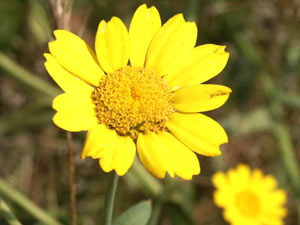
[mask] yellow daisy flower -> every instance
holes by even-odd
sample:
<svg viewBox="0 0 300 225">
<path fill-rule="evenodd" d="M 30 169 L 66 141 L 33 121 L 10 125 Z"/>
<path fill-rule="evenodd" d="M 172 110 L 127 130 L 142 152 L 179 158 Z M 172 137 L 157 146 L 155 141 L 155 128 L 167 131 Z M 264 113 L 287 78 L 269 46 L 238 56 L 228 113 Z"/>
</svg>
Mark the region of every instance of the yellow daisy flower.
<svg viewBox="0 0 300 225">
<path fill-rule="evenodd" d="M 129 32 L 123 22 L 115 16 L 109 21 L 100 21 L 95 41 L 95 52 L 79 37 L 65 30 L 57 30 L 53 32 L 57 40 L 49 43 L 50 54 L 45 54 L 46 59 L 45 66 L 48 72 L 65 93 L 58 96 L 53 100 L 53 107 L 57 112 L 52 120 L 60 128 L 70 131 L 88 131 L 87 137 L 82 153 L 82 158 L 91 157 L 99 160 L 100 165 L 105 172 L 115 170 L 118 175 L 124 175 L 132 165 L 137 149 L 140 159 L 148 171 L 157 177 L 164 178 L 167 171 L 172 177 L 176 174 L 184 179 L 191 179 L 193 175 L 200 174 L 200 168 L 198 160 L 194 152 L 208 156 L 216 156 L 221 154 L 218 146 L 228 141 L 226 133 L 218 123 L 206 116 L 199 113 L 215 109 L 223 105 L 228 98 L 231 90 L 225 86 L 208 84 L 200 84 L 215 76 L 222 71 L 228 60 L 229 54 L 224 51 L 225 46 L 208 44 L 195 47 L 197 36 L 197 28 L 195 22 L 186 22 L 182 14 L 178 14 L 170 19 L 162 26 L 160 16 L 155 7 L 148 8 L 145 4 L 139 7 L 134 14 L 130 25 Z"/>
<path fill-rule="evenodd" d="M 277 189 L 277 183 L 274 177 L 270 175 L 264 176 L 261 170 L 256 169 L 251 171 L 247 165 L 239 164 L 236 169 L 230 169 L 227 174 L 221 172 L 217 172 L 212 179 L 214 185 L 217 189 L 214 193 L 214 201 L 216 205 L 224 209 L 224 218 L 232 225 L 279 225 L 283 224 L 283 218 L 286 214 L 286 210 L 283 205 L 286 203 L 286 192 L 283 190 Z"/>
</svg>

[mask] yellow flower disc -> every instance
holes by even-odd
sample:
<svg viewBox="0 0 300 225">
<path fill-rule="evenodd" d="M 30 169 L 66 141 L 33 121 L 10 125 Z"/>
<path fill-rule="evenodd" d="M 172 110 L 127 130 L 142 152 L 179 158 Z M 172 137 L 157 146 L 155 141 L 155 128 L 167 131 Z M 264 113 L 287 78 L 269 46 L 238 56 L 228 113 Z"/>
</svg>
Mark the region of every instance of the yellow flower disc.
<svg viewBox="0 0 300 225">
<path fill-rule="evenodd" d="M 262 171 L 257 169 L 251 170 L 247 165 L 239 164 L 237 168 L 231 169 L 227 173 L 219 172 L 213 175 L 212 180 L 216 190 L 214 193 L 214 201 L 216 205 L 224 209 L 224 219 L 232 225 L 264 225 L 283 224 L 283 218 L 287 215 L 287 210 L 284 205 L 285 205 L 287 196 L 285 191 L 277 188 L 277 182 L 273 176 L 269 175 L 263 175 Z"/>
<path fill-rule="evenodd" d="M 167 121 L 174 110 L 172 106 L 172 93 L 170 87 L 163 81 L 161 77 L 156 74 L 153 69 L 127 66 L 103 77 L 98 87 L 95 88 L 92 94 L 92 98 L 95 105 L 95 109 L 98 120 L 100 124 L 104 124 L 109 128 L 114 129 L 119 135 L 128 136 L 136 140 L 139 132 L 144 133 L 147 131 L 157 132 L 165 130 Z"/>
</svg>

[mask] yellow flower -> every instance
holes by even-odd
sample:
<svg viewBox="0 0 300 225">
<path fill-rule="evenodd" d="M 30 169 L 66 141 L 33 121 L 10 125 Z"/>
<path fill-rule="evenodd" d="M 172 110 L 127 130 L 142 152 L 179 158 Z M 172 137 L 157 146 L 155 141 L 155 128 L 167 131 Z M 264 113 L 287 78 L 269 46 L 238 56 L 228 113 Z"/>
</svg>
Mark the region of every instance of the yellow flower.
<svg viewBox="0 0 300 225">
<path fill-rule="evenodd" d="M 56 40 L 49 43 L 50 54 L 44 54 L 47 60 L 45 66 L 48 72 L 65 93 L 56 97 L 53 102 L 53 107 L 57 112 L 52 120 L 60 128 L 70 131 L 83 131 L 88 130 L 86 141 L 82 152 L 82 158 L 89 157 L 99 160 L 100 165 L 105 172 L 115 170 L 118 175 L 124 175 L 132 165 L 137 149 L 140 159 L 148 171 L 157 177 L 164 178 L 167 171 L 172 177 L 176 174 L 184 179 L 191 179 L 193 175 L 200 174 L 200 168 L 198 160 L 194 152 L 208 156 L 216 156 L 221 154 L 219 146 L 228 141 L 226 133 L 218 123 L 206 116 L 199 113 L 215 109 L 223 105 L 228 98 L 231 90 L 225 86 L 208 84 L 200 84 L 215 76 L 222 71 L 228 60 L 229 54 L 224 51 L 225 47 L 211 44 L 194 47 L 197 39 L 197 28 L 194 22 L 186 22 L 181 14 L 176 15 L 170 19 L 162 26 L 160 16 L 155 7 L 149 8 L 144 4 L 137 9 L 134 15 L 128 32 L 127 28 L 119 18 L 113 17 L 109 22 L 101 21 L 98 28 L 95 41 L 95 54 L 89 46 L 79 37 L 65 30 L 54 30 Z"/>
<path fill-rule="evenodd" d="M 217 189 L 214 193 L 214 200 L 215 204 L 224 209 L 224 218 L 232 225 L 279 225 L 283 224 L 282 218 L 286 215 L 286 210 L 283 205 L 286 203 L 286 192 L 283 190 L 277 189 L 277 183 L 274 177 L 270 175 L 264 176 L 260 170 L 256 169 L 251 171 L 247 165 L 239 164 L 236 169 L 232 169 L 226 174 L 218 172 L 213 176 L 212 180 L 214 185 Z"/>
</svg>

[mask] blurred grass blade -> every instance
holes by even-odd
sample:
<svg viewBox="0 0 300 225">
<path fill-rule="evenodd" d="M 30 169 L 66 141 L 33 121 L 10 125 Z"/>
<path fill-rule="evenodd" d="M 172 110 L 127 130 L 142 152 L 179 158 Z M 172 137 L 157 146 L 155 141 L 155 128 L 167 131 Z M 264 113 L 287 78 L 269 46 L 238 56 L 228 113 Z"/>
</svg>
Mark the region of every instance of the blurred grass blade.
<svg viewBox="0 0 300 225">
<path fill-rule="evenodd" d="M 127 210 L 113 221 L 113 225 L 146 225 L 149 220 L 151 213 L 152 210 L 151 203 L 148 199 L 148 201 L 143 201 L 133 206 Z"/>
<path fill-rule="evenodd" d="M 300 194 L 300 176 L 299 169 L 296 156 L 295 155 L 294 149 L 288 129 L 285 125 L 285 124 L 277 122 L 278 123 L 274 123 L 273 128 L 273 132 L 279 143 L 281 148 L 283 159 L 285 166 L 289 175 L 294 188 L 297 193 Z"/>
<path fill-rule="evenodd" d="M 57 221 L 46 212 L 40 208 L 31 201 L 26 197 L 14 188 L 8 184 L 3 180 L 0 177 L 0 193 L 8 199 L 12 201 L 28 212 L 30 214 L 43 224 L 52 225 L 62 225 L 61 223 Z"/>
<path fill-rule="evenodd" d="M 221 123 L 226 129 L 227 130 L 236 135 L 241 134 L 252 134 L 258 132 L 262 132 L 269 131 L 273 124 L 273 121 L 269 112 L 267 108 L 263 107 L 259 107 L 261 108 L 256 108 L 246 113 L 240 113 L 234 112 L 224 119 Z"/>
<path fill-rule="evenodd" d="M 187 7 L 187 20 L 190 21 L 196 21 L 197 19 L 197 14 L 199 9 L 198 5 L 199 5 L 200 0 L 189 0 Z"/>
<path fill-rule="evenodd" d="M 44 46 L 47 43 L 51 36 L 51 26 L 47 17 L 47 13 L 42 1 L 31 0 L 29 1 L 28 12 L 28 26 L 30 31 L 33 35 L 36 41 L 40 46 Z"/>
<path fill-rule="evenodd" d="M 50 95 L 48 96 L 54 97 L 61 93 L 58 89 L 49 84 L 30 72 L 26 70 L 22 67 L 16 63 L 0 51 L 0 68 L 2 68 L 8 72 L 16 78 L 26 84 L 40 91 L 45 94 Z"/>
<path fill-rule="evenodd" d="M 10 225 L 22 225 L 16 217 L 11 211 L 10 209 L 4 201 L 0 198 L 0 216 L 3 216 L 7 221 Z"/>
<path fill-rule="evenodd" d="M 300 96 L 299 96 L 295 94 L 290 93 L 286 93 L 282 91 L 277 91 L 278 93 L 277 95 L 279 99 L 282 103 L 295 108 L 300 109 Z"/>
</svg>

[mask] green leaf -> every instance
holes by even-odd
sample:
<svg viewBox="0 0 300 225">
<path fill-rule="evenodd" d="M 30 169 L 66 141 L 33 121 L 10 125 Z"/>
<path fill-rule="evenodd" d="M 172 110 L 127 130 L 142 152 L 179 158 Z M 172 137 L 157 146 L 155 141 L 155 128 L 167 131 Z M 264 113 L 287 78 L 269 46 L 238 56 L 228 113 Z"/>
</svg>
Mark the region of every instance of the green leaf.
<svg viewBox="0 0 300 225">
<path fill-rule="evenodd" d="M 113 221 L 113 225 L 146 225 L 150 218 L 151 212 L 152 212 L 152 208 L 150 200 L 146 200 L 148 201 L 143 201 L 131 207 L 123 213 Z"/>
</svg>

